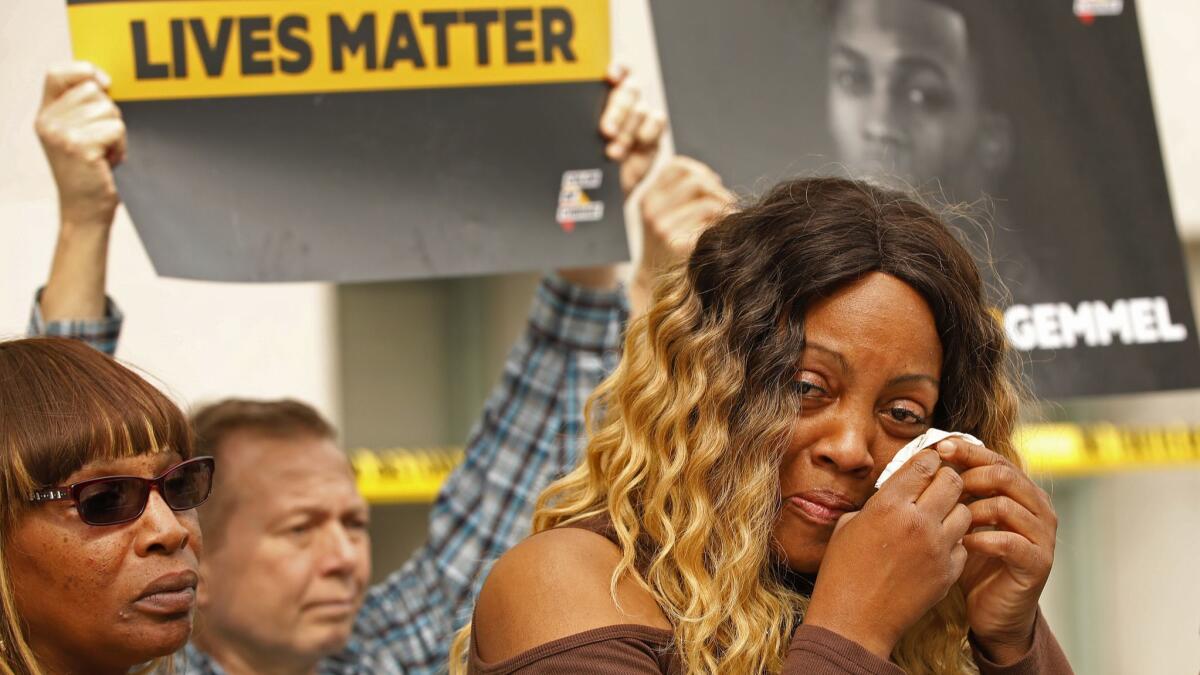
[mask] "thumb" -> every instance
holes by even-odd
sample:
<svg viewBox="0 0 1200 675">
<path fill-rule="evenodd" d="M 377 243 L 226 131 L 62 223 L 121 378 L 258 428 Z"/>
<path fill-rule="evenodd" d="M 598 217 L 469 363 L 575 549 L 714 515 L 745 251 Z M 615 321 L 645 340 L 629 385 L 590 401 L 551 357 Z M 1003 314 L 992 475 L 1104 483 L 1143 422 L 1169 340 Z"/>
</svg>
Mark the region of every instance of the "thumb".
<svg viewBox="0 0 1200 675">
<path fill-rule="evenodd" d="M 861 511 L 851 511 L 843 514 L 838 520 L 833 531 L 833 535 L 836 536 L 839 531 L 844 528 L 847 524 L 861 513 Z"/>
</svg>

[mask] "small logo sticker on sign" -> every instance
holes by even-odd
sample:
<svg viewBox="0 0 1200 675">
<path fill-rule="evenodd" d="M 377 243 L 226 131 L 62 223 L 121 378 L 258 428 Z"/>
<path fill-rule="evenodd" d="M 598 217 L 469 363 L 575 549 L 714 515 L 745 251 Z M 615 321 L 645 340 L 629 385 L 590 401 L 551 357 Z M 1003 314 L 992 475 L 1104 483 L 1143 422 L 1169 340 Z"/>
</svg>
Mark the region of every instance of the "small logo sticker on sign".
<svg viewBox="0 0 1200 675">
<path fill-rule="evenodd" d="M 570 170 L 563 173 L 556 215 L 556 219 L 565 232 L 572 232 L 577 223 L 600 221 L 604 214 L 604 202 L 594 199 L 587 191 L 599 189 L 603 180 L 603 172 L 599 169 L 587 169 L 583 170 Z"/>
<path fill-rule="evenodd" d="M 1090 23 L 1095 17 L 1104 16 L 1115 16 L 1120 15 L 1123 11 L 1124 0 L 1074 0 L 1073 6 L 1075 15 L 1081 19 L 1084 23 Z"/>
</svg>

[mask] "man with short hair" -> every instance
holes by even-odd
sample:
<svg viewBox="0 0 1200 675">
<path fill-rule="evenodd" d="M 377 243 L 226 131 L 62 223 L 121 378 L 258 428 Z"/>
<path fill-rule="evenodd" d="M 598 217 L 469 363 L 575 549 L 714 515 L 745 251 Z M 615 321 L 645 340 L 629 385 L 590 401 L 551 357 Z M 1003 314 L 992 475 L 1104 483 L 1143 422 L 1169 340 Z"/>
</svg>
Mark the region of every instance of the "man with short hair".
<svg viewBox="0 0 1200 675">
<path fill-rule="evenodd" d="M 536 292 L 526 330 L 510 354 L 504 372 L 466 446 L 466 458 L 443 486 L 431 515 L 428 541 L 403 568 L 369 590 L 369 544 L 365 530 L 367 510 L 330 426 L 308 407 L 294 402 L 225 401 L 196 411 L 194 421 L 201 448 L 219 457 L 213 496 L 200 512 L 206 543 L 195 636 L 178 663 L 180 673 L 434 673 L 444 669 L 453 631 L 465 624 L 490 562 L 527 534 L 534 500 L 546 484 L 573 466 L 583 443 L 583 399 L 616 364 L 629 307 L 612 267 L 565 271 L 546 277 Z M 113 349 L 122 318 L 104 294 L 107 235 L 116 201 L 109 165 L 120 156 L 105 123 L 90 135 L 88 118 L 60 101 L 96 101 L 97 73 L 74 66 L 50 75 L 38 127 L 64 203 L 59 243 L 49 281 L 34 307 L 31 332 L 90 337 L 98 347 Z M 727 207 L 732 198 L 712 171 L 691 160 L 677 158 L 664 168 L 641 204 L 646 235 L 642 261 L 630 291 L 635 307 L 645 306 L 655 270 L 689 252 L 698 230 Z M 614 91 L 600 123 L 612 158 L 622 160 L 622 183 L 627 195 L 649 169 L 664 122 L 637 109 L 636 89 L 621 85 Z"/>
<path fill-rule="evenodd" d="M 229 399 L 199 408 L 192 415 L 198 453 L 215 457 L 219 466 L 211 499 L 199 512 L 201 527 L 206 536 L 197 601 L 199 619 L 191 641 L 227 672 L 305 673 L 313 661 L 342 650 L 351 636 L 352 624 L 370 580 L 369 507 L 357 490 L 350 464 L 337 444 L 335 428 L 310 406 L 294 400 L 256 401 Z"/>
</svg>

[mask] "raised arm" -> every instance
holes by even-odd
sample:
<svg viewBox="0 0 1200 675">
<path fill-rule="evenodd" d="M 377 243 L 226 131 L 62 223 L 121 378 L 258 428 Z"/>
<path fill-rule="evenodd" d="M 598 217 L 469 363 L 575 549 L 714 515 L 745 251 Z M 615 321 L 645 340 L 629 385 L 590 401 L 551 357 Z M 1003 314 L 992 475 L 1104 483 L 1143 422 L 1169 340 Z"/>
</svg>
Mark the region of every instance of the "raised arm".
<svg viewBox="0 0 1200 675">
<path fill-rule="evenodd" d="M 45 79 L 44 94 L 35 125 L 57 186 L 60 210 L 59 235 L 46 286 L 36 296 L 29 329 L 31 335 L 56 335 L 81 339 L 108 353 L 114 352 L 122 317 L 105 295 L 109 234 L 119 200 L 112 170 L 125 156 L 125 128 L 119 111 L 108 95 L 109 77 L 89 63 L 75 62 L 50 69 Z"/>
</svg>

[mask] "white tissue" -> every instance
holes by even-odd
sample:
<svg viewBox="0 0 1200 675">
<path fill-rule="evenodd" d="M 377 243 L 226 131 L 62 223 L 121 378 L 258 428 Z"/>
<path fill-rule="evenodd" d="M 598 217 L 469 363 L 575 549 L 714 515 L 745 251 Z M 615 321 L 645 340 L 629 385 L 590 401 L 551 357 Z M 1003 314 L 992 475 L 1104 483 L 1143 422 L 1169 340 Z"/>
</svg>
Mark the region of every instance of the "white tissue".
<svg viewBox="0 0 1200 675">
<path fill-rule="evenodd" d="M 975 445 L 984 446 L 983 442 L 969 434 L 958 432 L 951 432 L 931 428 L 907 444 L 898 452 L 881 473 L 875 485 L 876 489 L 880 488 L 886 481 L 910 459 L 922 450 L 935 445 L 948 438 L 961 438 Z"/>
</svg>

